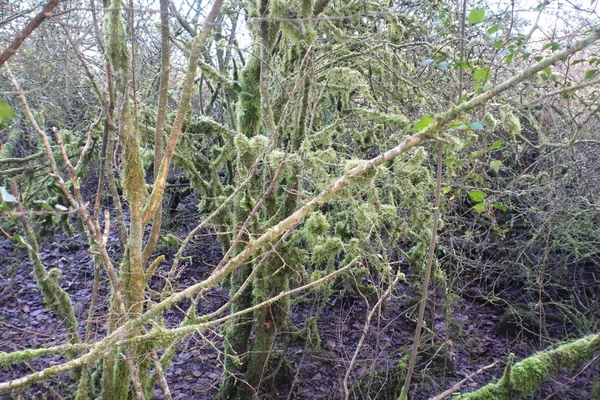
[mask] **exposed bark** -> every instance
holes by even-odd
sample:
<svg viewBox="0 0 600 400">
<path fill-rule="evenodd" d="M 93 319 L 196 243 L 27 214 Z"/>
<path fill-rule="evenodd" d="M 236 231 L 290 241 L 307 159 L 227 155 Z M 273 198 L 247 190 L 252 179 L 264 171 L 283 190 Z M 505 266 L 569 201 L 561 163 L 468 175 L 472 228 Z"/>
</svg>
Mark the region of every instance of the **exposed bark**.
<svg viewBox="0 0 600 400">
<path fill-rule="evenodd" d="M 426 140 L 440 134 L 446 124 L 461 114 L 481 105 L 502 92 L 516 85 L 534 74 L 593 43 L 600 37 L 600 28 L 595 28 L 590 35 L 529 68 L 482 94 L 435 117 L 435 122 L 404 140 L 397 146 L 382 154 L 355 167 L 327 187 L 322 192 L 292 214 L 249 243 L 241 252 L 221 268 L 216 270 L 205 280 L 167 298 L 152 307 L 141 316 L 128 322 L 97 343 L 85 354 L 77 358 L 11 381 L 0 383 L 0 392 L 9 391 L 56 375 L 96 360 L 121 341 L 129 339 L 130 334 L 149 321 L 174 305 L 216 285 L 246 262 L 254 254 L 300 223 L 305 217 L 353 182 L 378 167 Z M 149 218 L 155 212 L 157 204 L 147 208 L 145 216 Z M 166 154 L 161 167 L 161 174 L 169 169 Z M 159 200 L 162 196 L 162 188 L 152 195 Z M 253 307 L 242 311 L 249 312 L 254 311 Z M 280 296 L 276 296 L 272 301 L 277 301 Z M 186 331 L 182 327 L 180 331 Z M 191 63 L 192 69 L 195 64 Z"/>
<path fill-rule="evenodd" d="M 53 9 L 57 7 L 60 1 L 61 0 L 50 0 L 42 10 L 32 19 L 28 23 L 8 47 L 0 55 L 0 67 L 9 59 L 13 56 L 29 35 L 47 18 L 51 16 Z"/>
</svg>

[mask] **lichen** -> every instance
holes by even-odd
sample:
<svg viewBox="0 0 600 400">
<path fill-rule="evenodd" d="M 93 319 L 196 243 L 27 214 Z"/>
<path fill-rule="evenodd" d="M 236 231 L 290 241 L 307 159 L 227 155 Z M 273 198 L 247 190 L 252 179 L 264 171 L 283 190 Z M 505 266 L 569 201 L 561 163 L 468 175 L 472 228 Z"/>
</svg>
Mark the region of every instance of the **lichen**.
<svg viewBox="0 0 600 400">
<path fill-rule="evenodd" d="M 516 117 L 509 106 L 504 106 L 501 108 L 502 126 L 513 138 L 521 134 L 522 129 L 520 121 L 518 117 Z"/>
<path fill-rule="evenodd" d="M 125 27 L 123 22 L 122 9 L 123 5 L 121 0 L 111 0 L 106 13 L 105 44 L 106 54 L 113 68 L 117 72 L 121 72 L 126 70 L 128 65 L 128 54 Z"/>
</svg>

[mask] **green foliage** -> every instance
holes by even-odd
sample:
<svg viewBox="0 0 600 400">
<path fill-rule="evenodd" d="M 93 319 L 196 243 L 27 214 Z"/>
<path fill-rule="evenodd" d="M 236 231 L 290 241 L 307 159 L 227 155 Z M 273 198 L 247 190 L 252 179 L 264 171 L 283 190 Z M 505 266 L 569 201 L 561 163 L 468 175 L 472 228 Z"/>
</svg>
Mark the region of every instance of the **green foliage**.
<svg viewBox="0 0 600 400">
<path fill-rule="evenodd" d="M 1 96 L 0 98 L 0 124 L 2 124 L 4 120 L 9 120 L 14 118 L 15 114 L 12 108 L 6 102 Z"/>
<path fill-rule="evenodd" d="M 413 128 L 413 130 L 417 132 L 423 130 L 430 125 L 436 121 L 430 116 L 429 114 L 425 115 L 417 122 Z"/>
</svg>

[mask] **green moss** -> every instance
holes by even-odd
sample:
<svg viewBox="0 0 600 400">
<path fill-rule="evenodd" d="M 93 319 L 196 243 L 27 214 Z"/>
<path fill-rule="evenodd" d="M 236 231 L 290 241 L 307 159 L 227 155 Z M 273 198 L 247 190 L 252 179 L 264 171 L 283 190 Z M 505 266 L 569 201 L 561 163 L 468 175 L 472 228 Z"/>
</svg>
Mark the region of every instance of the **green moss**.
<svg viewBox="0 0 600 400">
<path fill-rule="evenodd" d="M 410 124 L 410 119 L 404 115 L 398 114 L 394 114 L 382 113 L 378 111 L 361 108 L 355 110 L 360 113 L 365 115 L 371 121 L 379 123 L 384 124 L 391 128 L 402 129 L 406 129 Z"/>
<path fill-rule="evenodd" d="M 331 68 L 327 73 L 326 80 L 327 84 L 326 86 L 329 92 L 338 103 L 338 108 L 340 112 L 349 108 L 350 100 L 352 95 L 361 96 L 367 100 L 372 100 L 372 97 L 370 93 L 370 88 L 364 76 L 360 72 L 355 69 L 346 67 L 339 67 L 335 68 Z"/>
<path fill-rule="evenodd" d="M 228 88 L 232 87 L 233 83 L 228 77 L 224 75 L 216 69 L 211 65 L 199 59 L 198 64 L 199 68 L 205 78 L 210 80 L 214 83 L 221 84 L 224 88 Z"/>
<path fill-rule="evenodd" d="M 139 143 L 138 138 L 135 131 L 133 118 L 128 100 L 123 107 L 121 116 L 123 129 L 121 134 L 123 146 L 123 172 L 122 176 L 125 195 L 133 207 L 140 211 L 144 203 L 147 193 L 145 178 L 145 172 L 143 166 L 143 160 Z"/>
<path fill-rule="evenodd" d="M 64 350 L 59 351 L 59 348 L 51 348 L 29 349 L 13 352 L 0 352 L 0 368 L 6 368 L 12 365 L 24 362 L 39 357 L 55 354 L 58 352 L 62 352 L 68 349 L 76 349 L 76 347 L 69 347 Z"/>
<path fill-rule="evenodd" d="M 117 72 L 121 72 L 126 70 L 128 65 L 128 54 L 125 27 L 123 22 L 122 9 L 123 5 L 121 0 L 111 0 L 110 4 L 106 13 L 105 32 L 105 42 L 106 54 L 113 68 Z"/>
<path fill-rule="evenodd" d="M 295 44 L 310 44 L 314 39 L 316 34 L 312 22 L 305 20 L 298 21 L 298 18 L 307 18 L 312 16 L 313 10 L 313 0 L 271 0 L 271 14 L 277 18 L 285 19 L 285 21 L 281 21 L 279 25 L 286 38 Z"/>
<path fill-rule="evenodd" d="M 240 87 L 238 103 L 238 128 L 241 133 L 247 137 L 253 137 L 259 133 L 262 115 L 261 113 L 260 94 L 259 83 L 260 85 L 260 60 L 256 57 L 251 57 L 241 71 L 240 82 Z"/>
<path fill-rule="evenodd" d="M 538 389 L 542 383 L 552 375 L 558 374 L 564 369 L 573 369 L 600 352 L 600 334 L 588 336 L 563 345 L 555 349 L 540 352 L 516 364 L 511 368 L 507 368 L 501 381 L 489 384 L 478 390 L 458 396 L 456 399 L 463 400 L 487 400 L 491 399 L 506 400 L 526 395 Z"/>
<path fill-rule="evenodd" d="M 315 266 L 319 266 L 327 261 L 327 264 L 330 265 L 335 261 L 335 257 L 340 254 L 343 249 L 343 243 L 340 238 L 336 237 L 327 237 L 321 244 L 317 244 L 313 249 L 311 257 L 311 263 Z"/>
<path fill-rule="evenodd" d="M 330 225 L 325 215 L 320 212 L 314 212 L 306 221 L 304 226 L 306 233 L 309 237 L 317 237 L 326 235 L 329 231 Z"/>
<path fill-rule="evenodd" d="M 321 345 L 321 339 L 318 330 L 316 317 L 312 316 L 314 317 L 309 317 L 306 321 L 301 334 L 304 339 L 305 337 L 305 342 L 307 346 L 314 350 L 319 350 Z"/>
</svg>

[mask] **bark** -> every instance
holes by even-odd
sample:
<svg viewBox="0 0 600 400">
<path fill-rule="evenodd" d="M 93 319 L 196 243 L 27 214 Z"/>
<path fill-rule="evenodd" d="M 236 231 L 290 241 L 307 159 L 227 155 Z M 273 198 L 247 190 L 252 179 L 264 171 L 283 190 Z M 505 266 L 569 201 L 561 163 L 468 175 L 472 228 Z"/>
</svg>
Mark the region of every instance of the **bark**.
<svg viewBox="0 0 600 400">
<path fill-rule="evenodd" d="M 249 258 L 288 231 L 292 229 L 314 210 L 322 205 L 343 189 L 362 176 L 426 140 L 438 136 L 446 124 L 461 114 L 480 106 L 500 93 L 513 87 L 538 72 L 583 49 L 600 38 L 600 26 L 593 29 L 591 34 L 549 57 L 520 72 L 510 79 L 492 88 L 480 95 L 435 117 L 435 123 L 407 138 L 397 146 L 370 160 L 365 161 L 348 172 L 326 187 L 322 192 L 292 214 L 266 231 L 259 237 L 248 243 L 244 250 L 220 268 L 214 271 L 207 279 L 168 297 L 148 310 L 141 316 L 124 324 L 102 340 L 98 341 L 88 352 L 77 358 L 22 377 L 14 380 L 0 383 L 0 392 L 11 391 L 73 369 L 97 360 L 118 343 L 129 338 L 130 333 L 152 320 L 174 305 L 215 286 L 246 262 Z M 243 311 L 251 312 L 254 307 Z M 165 165 L 163 157 L 162 170 Z M 156 208 L 151 211 L 150 217 Z M 103 253 L 103 257 L 109 257 Z"/>
<path fill-rule="evenodd" d="M 9 59 L 13 56 L 26 39 L 45 19 L 51 16 L 54 8 L 58 6 L 60 0 L 50 0 L 44 7 L 42 11 L 35 16 L 23 29 L 4 52 L 0 56 L 0 67 Z"/>
</svg>

